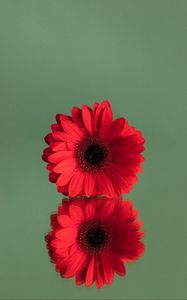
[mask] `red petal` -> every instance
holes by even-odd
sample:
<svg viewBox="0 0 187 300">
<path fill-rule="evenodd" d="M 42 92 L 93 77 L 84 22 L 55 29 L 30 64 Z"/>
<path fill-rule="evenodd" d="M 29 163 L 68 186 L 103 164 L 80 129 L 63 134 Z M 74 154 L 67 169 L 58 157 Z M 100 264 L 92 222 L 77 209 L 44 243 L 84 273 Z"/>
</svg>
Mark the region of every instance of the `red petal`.
<svg viewBox="0 0 187 300">
<path fill-rule="evenodd" d="M 82 271 L 79 271 L 76 275 L 76 284 L 79 285 L 83 284 L 85 281 L 86 273 L 87 269 L 86 266 L 82 266 L 84 267 L 80 270 Z"/>
<path fill-rule="evenodd" d="M 74 174 L 69 184 L 69 193 L 70 197 L 73 197 L 79 195 L 82 190 L 82 189 L 84 182 L 84 174 L 83 174 L 79 171 L 77 170 Z"/>
<path fill-rule="evenodd" d="M 59 163 L 54 167 L 53 171 L 60 174 L 60 173 L 65 172 L 72 171 L 74 170 L 76 166 L 76 162 L 74 158 L 70 158 L 68 159 L 67 159 Z"/>
<path fill-rule="evenodd" d="M 64 248 L 58 248 L 55 250 L 55 254 L 59 256 L 62 256 L 63 257 L 68 255 L 70 246 L 68 245 Z"/>
<path fill-rule="evenodd" d="M 111 261 L 111 259 L 108 253 L 106 252 L 107 253 L 103 253 L 103 255 L 101 257 L 103 273 L 105 280 L 107 284 L 112 284 L 112 283 L 114 276 L 114 271 Z"/>
<path fill-rule="evenodd" d="M 73 276 L 81 270 L 83 265 L 84 265 L 86 260 L 86 256 L 78 249 L 76 245 L 75 244 L 74 250 L 67 259 L 67 268 L 64 274 L 64 277 L 68 278 Z"/>
<path fill-rule="evenodd" d="M 46 162 L 48 162 L 48 158 L 53 152 L 49 147 L 45 149 L 44 149 L 42 157 L 42 161 L 43 160 Z"/>
<path fill-rule="evenodd" d="M 99 105 L 95 105 L 94 107 L 93 120 L 94 128 L 94 132 L 96 135 L 99 131 L 100 127 L 100 120 L 102 116 L 103 107 L 102 109 L 101 105 L 97 104 Z"/>
<path fill-rule="evenodd" d="M 45 142 L 48 144 L 52 143 L 53 141 L 52 133 L 47 134 L 44 138 Z"/>
<path fill-rule="evenodd" d="M 58 186 L 57 184 L 57 190 L 58 192 L 64 194 L 62 195 L 68 196 L 68 184 L 67 184 L 63 186 Z"/>
<path fill-rule="evenodd" d="M 128 177 L 128 174 L 125 174 L 124 169 L 122 167 L 115 164 L 112 164 L 111 169 L 111 175 L 112 173 L 111 177 L 115 177 L 115 182 L 117 183 L 118 181 L 118 185 L 119 185 L 121 189 L 128 188 L 129 186 L 129 182 L 127 181 Z"/>
<path fill-rule="evenodd" d="M 92 116 L 93 121 L 92 119 L 92 121 L 94 133 L 96 132 L 95 128 L 96 130 L 96 124 L 97 126 L 96 122 L 95 118 L 96 120 L 95 116 L 98 106 L 100 106 L 98 103 L 94 103 L 93 111 Z"/>
<path fill-rule="evenodd" d="M 112 264 L 115 271 L 118 275 L 125 276 L 126 272 L 125 266 L 124 265 L 122 261 L 119 257 L 114 254 L 111 257 Z"/>
<path fill-rule="evenodd" d="M 94 217 L 96 212 L 95 211 L 94 206 L 89 203 L 86 205 L 85 212 L 86 221 L 87 220 L 92 220 Z"/>
<path fill-rule="evenodd" d="M 64 214 L 68 215 L 66 214 L 69 214 L 69 211 L 70 201 L 66 199 L 63 199 L 62 202 L 62 206 L 61 204 L 58 208 L 58 215 Z"/>
<path fill-rule="evenodd" d="M 86 287 L 88 287 L 93 284 L 95 275 L 95 256 L 92 256 L 88 265 L 87 271 L 86 274 Z"/>
<path fill-rule="evenodd" d="M 55 140 L 59 140 L 64 142 L 64 136 L 62 135 L 64 132 L 56 130 L 55 129 L 52 133 L 53 137 Z"/>
<path fill-rule="evenodd" d="M 56 122 L 61 125 L 60 118 L 63 116 L 67 118 L 68 120 L 72 121 L 72 117 L 67 115 L 61 114 L 56 114 Z"/>
<path fill-rule="evenodd" d="M 57 220 L 57 214 L 51 214 L 50 218 L 51 224 L 52 229 L 56 229 L 60 228 L 60 227 Z"/>
<path fill-rule="evenodd" d="M 117 203 L 117 199 L 113 198 L 111 199 L 107 199 L 103 200 L 104 202 L 104 203 L 100 208 L 98 212 L 98 215 L 101 220 L 106 219 L 110 219 L 114 213 Z M 101 203 L 101 200 L 100 201 Z"/>
<path fill-rule="evenodd" d="M 51 246 L 55 248 L 64 248 L 64 245 L 62 241 L 58 239 L 54 239 L 51 243 Z"/>
<path fill-rule="evenodd" d="M 115 241 L 114 245 L 113 243 L 113 248 L 116 253 L 125 261 L 130 261 L 139 259 L 140 257 L 144 252 L 144 244 L 136 239 L 130 240 L 127 241 L 129 242 L 124 244 L 123 245 L 122 240 L 119 239 L 119 241 Z"/>
<path fill-rule="evenodd" d="M 113 169 L 109 168 L 108 170 L 106 167 L 105 172 L 106 174 L 110 179 L 112 183 L 117 195 L 120 195 L 121 194 L 121 190 L 123 186 L 123 180 L 120 180 L 121 177 L 117 176 L 115 176 L 117 175 L 113 173 Z"/>
<path fill-rule="evenodd" d="M 105 283 L 104 280 L 102 272 L 101 260 L 100 257 L 98 257 L 96 258 L 95 269 L 96 283 L 96 287 L 99 288 L 101 288 L 104 284 Z"/>
<path fill-rule="evenodd" d="M 69 213 L 71 218 L 74 222 L 79 223 L 84 220 L 84 215 L 83 211 L 79 206 L 72 204 L 71 204 L 69 208 Z"/>
<path fill-rule="evenodd" d="M 55 164 L 56 163 L 58 163 L 63 160 L 68 158 L 72 158 L 73 156 L 73 151 L 60 151 L 56 152 L 48 157 L 48 161 Z"/>
<path fill-rule="evenodd" d="M 112 111 L 110 105 L 106 105 L 103 110 L 102 114 L 101 115 L 100 124 L 100 128 L 99 132 L 100 136 L 105 136 L 108 132 L 109 129 L 111 125 L 113 116 L 112 115 Z"/>
<path fill-rule="evenodd" d="M 110 128 L 108 137 L 110 140 L 115 139 L 120 135 L 125 127 L 127 120 L 126 122 L 125 118 L 119 118 L 114 121 L 112 123 Z"/>
<path fill-rule="evenodd" d="M 57 180 L 59 176 L 60 175 L 53 172 L 50 172 L 49 175 L 49 181 L 53 183 L 56 183 Z"/>
<path fill-rule="evenodd" d="M 101 104 L 101 106 L 106 107 L 110 107 L 110 102 L 108 100 L 104 99 Z"/>
<path fill-rule="evenodd" d="M 86 128 L 90 134 L 93 134 L 92 119 L 92 111 L 87 105 L 83 105 L 82 108 L 82 114 L 84 123 Z"/>
<path fill-rule="evenodd" d="M 86 174 L 85 175 L 85 192 L 86 196 L 90 196 L 94 194 L 95 192 L 95 178 L 93 174 L 88 173 Z"/>
<path fill-rule="evenodd" d="M 49 163 L 46 167 L 46 170 L 52 171 L 54 167 L 54 165 Z"/>
<path fill-rule="evenodd" d="M 61 123 L 64 129 L 68 134 L 73 135 L 76 139 L 80 139 L 83 135 L 83 133 L 81 129 L 74 123 L 69 120 L 63 116 L 61 116 L 60 121 L 61 119 Z"/>
<path fill-rule="evenodd" d="M 53 142 L 53 144 L 52 142 L 50 146 L 51 148 L 54 152 L 59 151 L 63 151 L 68 150 L 66 142 Z"/>
<path fill-rule="evenodd" d="M 60 136 L 62 140 L 68 142 L 68 143 L 71 142 L 76 142 L 78 139 L 78 137 L 73 136 L 73 135 L 66 132 L 60 132 L 59 136 Z"/>
<path fill-rule="evenodd" d="M 69 171 L 71 172 L 62 172 L 62 173 L 59 177 L 56 183 L 57 183 L 58 186 L 63 186 L 67 184 L 68 184 L 72 177 L 74 173 L 75 172 Z"/>
<path fill-rule="evenodd" d="M 62 215 L 58 216 L 58 222 L 61 226 L 66 227 L 74 227 L 75 225 L 75 224 L 71 218 L 67 215 Z"/>
<path fill-rule="evenodd" d="M 78 126 L 84 130 L 85 130 L 85 128 L 82 116 L 82 111 L 81 109 L 77 107 L 73 107 L 72 110 L 72 116 L 73 120 Z"/>
<path fill-rule="evenodd" d="M 56 238 L 60 240 L 65 243 L 69 244 L 73 244 L 71 243 L 75 242 L 76 237 L 77 233 L 77 230 L 74 228 L 76 227 L 72 228 L 68 227 L 70 228 L 64 228 L 60 230 L 58 230 L 55 234 Z"/>
<path fill-rule="evenodd" d="M 116 195 L 116 193 L 114 189 L 114 187 L 110 179 L 106 174 L 104 171 L 100 171 L 97 175 L 99 187 L 102 192 L 103 190 L 103 194 L 105 194 L 105 195 L 110 197 Z"/>
</svg>

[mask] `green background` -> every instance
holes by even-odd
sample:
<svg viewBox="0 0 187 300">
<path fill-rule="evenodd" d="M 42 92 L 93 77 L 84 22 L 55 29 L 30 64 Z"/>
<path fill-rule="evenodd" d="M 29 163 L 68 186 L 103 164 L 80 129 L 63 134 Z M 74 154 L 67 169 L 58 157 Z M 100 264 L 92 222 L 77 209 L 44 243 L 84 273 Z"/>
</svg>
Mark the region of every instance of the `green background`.
<svg viewBox="0 0 187 300">
<path fill-rule="evenodd" d="M 186 223 L 187 203 L 186 163 L 187 149 L 187 1 L 147 0 L 128 1 L 92 0 L 44 1 L 40 0 L 26 1 L 0 1 L 0 167 L 0 298 L 21 298 L 98 299 L 161 298 L 187 298 L 187 227 Z M 43 136 L 48 133 L 56 113 L 69 114 L 73 105 L 91 104 L 102 99 L 110 99 L 115 116 L 125 116 L 131 124 L 142 130 L 146 140 L 144 173 L 139 176 L 139 182 L 129 196 L 134 202 L 144 223 L 146 252 L 140 261 L 127 265 L 127 275 L 125 279 L 116 277 L 113 286 L 107 286 L 100 290 L 75 286 L 74 280 L 62 280 L 55 272 L 54 266 L 50 263 L 43 238 L 49 227 L 49 215 L 56 210 L 61 198 L 54 185 L 49 183 L 45 165 L 41 160 L 41 154 L 44 147 Z"/>
</svg>

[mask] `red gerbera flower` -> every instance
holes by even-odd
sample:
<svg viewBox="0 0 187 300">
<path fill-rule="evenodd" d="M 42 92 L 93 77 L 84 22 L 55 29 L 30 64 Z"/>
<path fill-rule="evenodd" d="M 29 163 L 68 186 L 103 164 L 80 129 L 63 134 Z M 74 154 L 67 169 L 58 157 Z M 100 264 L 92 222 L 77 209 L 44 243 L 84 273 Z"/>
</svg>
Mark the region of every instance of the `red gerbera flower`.
<svg viewBox="0 0 187 300">
<path fill-rule="evenodd" d="M 144 149 L 144 140 L 140 131 L 129 125 L 125 118 L 119 118 L 113 121 L 112 111 L 109 102 L 105 100 L 101 104 L 95 103 L 93 109 L 85 105 L 81 108 L 73 107 L 72 112 L 72 117 L 60 114 L 56 116 L 57 124 L 51 125 L 52 131 L 44 138 L 48 146 L 45 150 L 42 157 L 44 161 L 48 162 L 47 168 L 50 172 L 49 177 L 50 181 L 56 183 L 59 192 L 61 192 L 72 197 L 79 195 L 87 195 L 87 196 L 104 194 L 110 197 L 124 193 L 128 193 L 131 189 L 133 184 L 137 182 L 136 174 L 141 172 L 141 163 L 143 160 L 141 153 Z"/>
<path fill-rule="evenodd" d="M 126 274 L 124 263 L 132 261 L 139 258 L 144 253 L 144 245 L 141 240 L 143 233 L 139 231 L 141 227 L 142 222 L 136 220 L 138 211 L 134 209 L 130 201 L 124 201 L 120 198 L 116 198 L 112 199 L 103 197 L 97 198 L 83 198 L 68 200 L 63 200 L 57 214 L 51 216 L 51 223 L 52 229 L 45 238 L 47 243 L 51 260 L 56 266 L 56 271 L 60 273 L 62 277 L 69 278 L 75 276 L 77 285 L 84 283 L 88 288 L 95 280 L 97 288 L 106 284 L 111 284 L 114 276 L 114 272 L 122 276 Z"/>
</svg>

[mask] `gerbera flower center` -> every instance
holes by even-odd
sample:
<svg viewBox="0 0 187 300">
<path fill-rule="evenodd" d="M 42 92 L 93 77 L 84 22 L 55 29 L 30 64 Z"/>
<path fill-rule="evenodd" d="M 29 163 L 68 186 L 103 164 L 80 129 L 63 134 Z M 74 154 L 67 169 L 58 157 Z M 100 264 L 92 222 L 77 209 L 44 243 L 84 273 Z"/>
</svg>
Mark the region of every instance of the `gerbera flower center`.
<svg viewBox="0 0 187 300">
<path fill-rule="evenodd" d="M 94 145 L 87 146 L 89 147 L 85 150 L 84 157 L 87 163 L 91 164 L 92 165 L 99 165 L 104 159 L 104 152 L 101 146 L 97 144 L 92 144 Z"/>
<path fill-rule="evenodd" d="M 111 236 L 108 230 L 102 224 L 97 221 L 93 221 L 89 222 L 83 222 L 80 226 L 77 239 L 78 239 L 78 244 L 81 250 L 87 253 L 92 254 L 97 254 L 103 250 L 104 249 L 109 247 L 111 242 Z"/>
<path fill-rule="evenodd" d="M 93 228 L 89 230 L 88 231 L 86 235 L 86 237 L 88 244 L 92 247 L 98 247 L 103 244 L 103 243 L 105 239 L 105 231 L 101 228 L 97 227 L 99 228 Z"/>
<path fill-rule="evenodd" d="M 92 173 L 97 172 L 99 168 L 100 169 L 105 167 L 106 163 L 110 161 L 110 153 L 109 148 L 107 143 L 103 141 L 100 141 L 97 137 L 93 136 L 86 136 L 80 141 L 75 145 L 75 149 L 74 154 L 78 164 L 79 168 L 85 173 Z"/>
</svg>

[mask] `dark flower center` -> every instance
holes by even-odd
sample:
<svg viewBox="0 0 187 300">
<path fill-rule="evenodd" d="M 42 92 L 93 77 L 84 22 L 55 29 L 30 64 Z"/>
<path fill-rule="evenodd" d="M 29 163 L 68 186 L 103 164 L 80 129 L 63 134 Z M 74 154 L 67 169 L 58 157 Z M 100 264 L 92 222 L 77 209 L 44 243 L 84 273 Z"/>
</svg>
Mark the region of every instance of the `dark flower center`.
<svg viewBox="0 0 187 300">
<path fill-rule="evenodd" d="M 84 222 L 80 225 L 79 230 L 77 237 L 77 239 L 79 246 L 81 250 L 92 255 L 97 254 L 101 252 L 105 249 L 111 246 L 111 234 L 107 228 L 102 224 L 96 220 L 97 221 L 92 221 Z"/>
<path fill-rule="evenodd" d="M 111 162 L 111 158 L 110 147 L 109 143 L 106 141 L 100 140 L 98 137 L 94 136 L 84 136 L 75 146 L 74 153 L 78 166 L 84 174 L 85 173 L 95 173 L 99 171 L 97 170 L 103 169 Z"/>
<path fill-rule="evenodd" d="M 100 246 L 104 243 L 106 237 L 105 232 L 102 228 L 93 228 L 89 230 L 88 231 L 86 235 L 86 238 L 87 242 L 89 245 L 90 246 L 96 248 Z"/>
<path fill-rule="evenodd" d="M 92 144 L 94 145 L 87 146 L 89 147 L 85 150 L 84 157 L 87 163 L 91 164 L 92 165 L 98 165 L 103 161 L 105 156 L 104 157 L 104 152 L 102 148 L 97 144 Z"/>
</svg>

